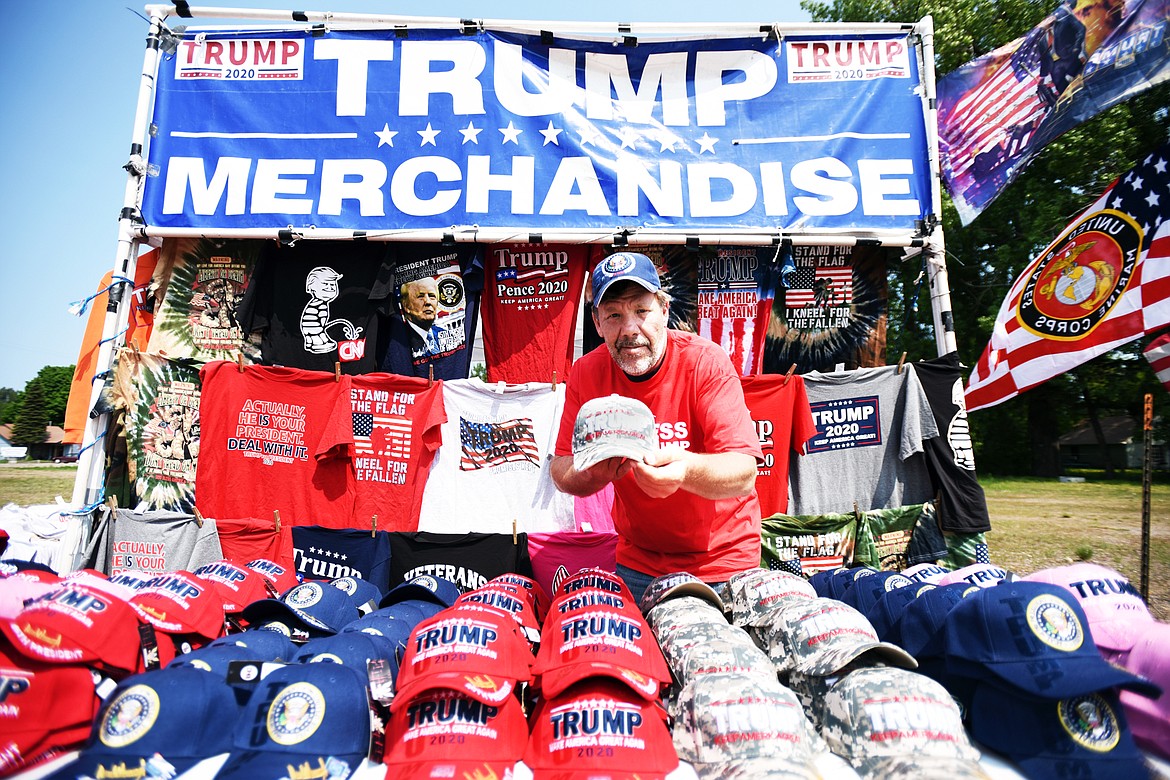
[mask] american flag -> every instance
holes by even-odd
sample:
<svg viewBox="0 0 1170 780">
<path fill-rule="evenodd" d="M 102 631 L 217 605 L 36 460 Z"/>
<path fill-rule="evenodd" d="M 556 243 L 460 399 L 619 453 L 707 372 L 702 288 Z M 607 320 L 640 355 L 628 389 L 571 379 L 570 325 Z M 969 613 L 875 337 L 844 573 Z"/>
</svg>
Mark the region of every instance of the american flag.
<svg viewBox="0 0 1170 780">
<path fill-rule="evenodd" d="M 972 371 L 965 394 L 968 411 L 995 405 L 1145 334 L 1161 331 L 1170 323 L 1170 175 L 1170 144 L 1165 144 L 1116 181 L 1024 270 L 1001 305 L 989 343 Z M 1027 314 L 1035 309 L 1066 330 L 1053 333 L 1051 326 L 1037 327 L 1037 319 Z M 1117 231 L 1116 236 L 1132 236 L 1132 245 L 1095 227 L 1099 224 Z M 1080 333 L 1068 332 L 1080 322 L 1092 323 Z M 1120 259 L 1111 266 L 1107 261 L 1111 255 Z"/>
<path fill-rule="evenodd" d="M 495 467 L 508 463 L 526 463 L 538 468 L 540 463 L 539 449 L 536 442 L 531 418 L 521 418 L 498 422 L 479 422 L 460 418 L 460 435 L 462 452 L 460 469 L 464 471 Z"/>
<path fill-rule="evenodd" d="M 1143 351 L 1145 356 L 1150 363 L 1157 377 L 1170 392 L 1170 332 L 1161 335 L 1154 339 Z"/>
<path fill-rule="evenodd" d="M 355 453 L 360 456 L 378 455 L 404 459 L 409 459 L 411 452 L 412 428 L 410 419 L 401 416 L 365 413 L 352 413 L 352 423 Z"/>
<path fill-rule="evenodd" d="M 818 307 L 833 306 L 849 306 L 852 302 L 852 266 L 848 263 L 844 265 L 824 266 L 817 264 L 796 265 L 794 271 L 785 275 L 784 279 L 787 289 L 783 302 L 788 309 L 813 305 Z"/>
</svg>

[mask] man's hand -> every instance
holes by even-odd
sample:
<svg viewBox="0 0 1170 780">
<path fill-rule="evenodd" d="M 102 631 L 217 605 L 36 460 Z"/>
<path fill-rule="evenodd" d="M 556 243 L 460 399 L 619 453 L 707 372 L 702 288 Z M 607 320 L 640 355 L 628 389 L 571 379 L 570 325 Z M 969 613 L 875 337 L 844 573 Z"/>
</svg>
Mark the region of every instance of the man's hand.
<svg viewBox="0 0 1170 780">
<path fill-rule="evenodd" d="M 744 453 L 695 453 L 678 446 L 667 446 L 646 457 L 644 463 L 633 463 L 632 472 L 639 487 L 648 495 L 655 498 L 663 498 L 681 489 L 708 499 L 720 499 L 745 495 L 753 491 L 756 475 L 755 457 Z"/>
<path fill-rule="evenodd" d="M 586 496 L 594 494 L 609 484 L 625 476 L 636 465 L 629 458 L 615 457 L 603 460 L 580 472 L 573 467 L 573 456 L 555 456 L 550 465 L 551 476 L 558 489 L 565 493 L 577 496 Z"/>
<path fill-rule="evenodd" d="M 664 498 L 684 487 L 688 473 L 688 465 L 691 455 L 686 449 L 676 446 L 669 446 L 657 450 L 646 456 L 644 463 L 631 463 L 631 470 L 637 484 L 642 491 L 652 498 Z"/>
</svg>

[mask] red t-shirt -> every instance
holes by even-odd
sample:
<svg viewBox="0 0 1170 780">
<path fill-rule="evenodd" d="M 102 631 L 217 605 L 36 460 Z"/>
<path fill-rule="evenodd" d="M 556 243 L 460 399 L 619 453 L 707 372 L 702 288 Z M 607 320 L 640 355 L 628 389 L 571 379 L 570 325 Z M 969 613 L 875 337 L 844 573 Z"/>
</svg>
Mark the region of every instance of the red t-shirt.
<svg viewBox="0 0 1170 780">
<path fill-rule="evenodd" d="M 200 405 L 201 433 L 199 460 L 196 475 L 196 504 L 205 517 L 217 518 L 273 517 L 273 510 L 279 510 L 282 524 L 349 528 L 354 496 L 348 461 L 321 448 L 321 441 L 337 441 L 337 434 L 330 434 L 327 426 L 350 422 L 348 416 L 335 413 L 337 405 L 349 403 L 350 376 L 337 381 L 332 373 L 282 367 L 248 366 L 241 372 L 235 362 L 215 361 L 206 364 L 200 373 L 205 394 Z"/>
<path fill-rule="evenodd" d="M 654 413 L 661 445 L 678 444 L 699 453 L 744 452 L 761 460 L 762 451 L 744 400 L 738 376 L 727 355 L 717 344 L 691 334 L 669 330 L 664 362 L 652 378 L 641 382 L 632 381 L 613 361 L 604 344 L 575 362 L 566 387 L 566 399 L 555 454 L 572 455 L 572 434 L 578 410 L 585 401 L 613 393 L 643 401 Z M 761 552 L 760 506 L 754 491 L 747 496 L 712 500 L 681 490 L 663 499 L 652 499 L 639 489 L 632 474 L 615 482 L 614 525 L 619 535 L 616 559 L 619 564 L 653 576 L 685 570 L 706 581 L 725 581 L 732 573 L 759 566 Z"/>
<path fill-rule="evenodd" d="M 788 479 L 791 453 L 801 454 L 805 443 L 815 435 L 817 431 L 811 415 L 803 378 L 795 374 L 787 379 L 781 375 L 760 375 L 741 378 L 745 401 L 756 427 L 764 456 L 763 462 L 758 465 L 756 487 L 763 517 L 786 513 L 788 508 Z"/>
<path fill-rule="evenodd" d="M 586 275 L 591 269 L 598 248 L 586 245 L 498 244 L 485 249 L 485 279 L 481 313 L 488 382 L 553 382 L 554 373 L 563 382 L 573 361 L 574 334 L 578 307 Z"/>
<path fill-rule="evenodd" d="M 373 373 L 352 376 L 347 403 L 337 409 L 342 419 L 331 425 L 318 446 L 323 452 L 337 448 L 337 453 L 352 463 L 355 488 L 352 528 L 369 529 L 372 517 L 377 516 L 377 530 L 417 532 L 423 490 L 435 452 L 441 443 L 441 424 L 446 421 L 441 382 L 386 373 Z"/>
</svg>

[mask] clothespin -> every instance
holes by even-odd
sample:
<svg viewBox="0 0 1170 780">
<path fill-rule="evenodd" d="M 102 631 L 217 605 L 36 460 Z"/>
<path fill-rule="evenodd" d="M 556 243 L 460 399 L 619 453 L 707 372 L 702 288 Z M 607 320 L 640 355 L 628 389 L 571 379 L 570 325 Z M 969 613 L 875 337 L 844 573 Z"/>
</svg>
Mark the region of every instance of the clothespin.
<svg viewBox="0 0 1170 780">
<path fill-rule="evenodd" d="M 281 529 L 281 523 L 279 510 L 274 509 L 273 511 L 275 526 L 276 531 L 279 533 Z"/>
<path fill-rule="evenodd" d="M 515 546 L 518 542 L 517 522 L 515 518 L 513 518 L 512 523 L 512 541 Z"/>
<path fill-rule="evenodd" d="M 335 362 L 335 368 L 334 372 L 335 382 L 340 382 L 341 376 L 341 367 L 340 362 Z"/>
<path fill-rule="evenodd" d="M 897 365 L 897 373 L 900 374 L 902 373 L 903 366 L 907 356 L 907 352 L 904 351 L 901 356 Z"/>
<path fill-rule="evenodd" d="M 237 358 L 238 370 L 240 374 L 244 373 L 245 369 L 244 356 L 242 352 L 237 352 Z"/>
<path fill-rule="evenodd" d="M 428 363 L 428 388 L 432 387 L 434 383 L 434 376 L 433 363 Z"/>
<path fill-rule="evenodd" d="M 373 514 L 371 521 L 371 538 L 376 537 L 377 514 Z"/>
<path fill-rule="evenodd" d="M 786 386 L 795 372 L 796 365 L 794 362 L 790 367 L 784 376 L 782 382 L 782 386 Z"/>
<path fill-rule="evenodd" d="M 118 502 L 115 494 L 111 494 L 106 498 L 106 503 L 111 513 L 115 513 L 118 507 Z"/>
<path fill-rule="evenodd" d="M 557 386 L 558 382 L 557 371 L 554 369 L 552 373 L 552 389 L 555 390 Z"/>
<path fill-rule="evenodd" d="M 197 507 L 193 507 L 192 509 L 194 517 L 197 527 L 202 528 L 204 524 L 204 519 L 202 515 Z"/>
<path fill-rule="evenodd" d="M 136 359 L 140 359 L 141 357 L 140 349 L 137 343 L 131 341 L 131 346 Z"/>
<path fill-rule="evenodd" d="M 857 501 L 853 501 L 853 512 L 855 519 L 859 522 L 861 518 L 858 503 Z"/>
</svg>

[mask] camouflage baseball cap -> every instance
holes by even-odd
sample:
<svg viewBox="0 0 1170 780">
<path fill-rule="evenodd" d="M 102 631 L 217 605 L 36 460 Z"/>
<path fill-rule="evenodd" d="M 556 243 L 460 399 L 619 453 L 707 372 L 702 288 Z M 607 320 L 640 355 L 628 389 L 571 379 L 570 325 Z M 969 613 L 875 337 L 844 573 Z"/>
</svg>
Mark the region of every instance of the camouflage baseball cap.
<svg viewBox="0 0 1170 780">
<path fill-rule="evenodd" d="M 752 648 L 756 647 L 753 641 L 742 629 L 725 623 L 704 623 L 680 626 L 676 629 L 658 636 L 659 644 L 671 670 L 682 667 L 685 657 L 695 648 L 720 640 Z"/>
<path fill-rule="evenodd" d="M 659 604 L 671 599 L 689 595 L 705 599 L 718 609 L 723 610 L 723 603 L 718 593 L 708 584 L 689 572 L 675 572 L 657 577 L 646 588 L 639 603 L 642 612 L 646 613 Z"/>
<path fill-rule="evenodd" d="M 652 411 L 642 401 L 613 394 L 591 399 L 582 404 L 576 418 L 572 440 L 573 468 L 582 471 L 608 458 L 621 457 L 641 462 L 645 456 L 654 452 L 658 447 L 657 429 Z"/>
<path fill-rule="evenodd" d="M 698 675 L 718 673 L 731 673 L 747 675 L 760 675 L 771 680 L 776 680 L 776 674 L 768 655 L 753 644 L 720 638 L 687 648 L 677 660 L 677 666 L 672 666 L 672 672 L 681 685 L 685 685 Z"/>
<path fill-rule="evenodd" d="M 923 777 L 922 772 L 894 775 L 887 769 L 889 762 L 932 757 L 936 769 L 944 762 L 955 770 L 929 777 L 985 777 L 978 765 L 979 753 L 970 744 L 957 706 L 945 689 L 935 681 L 914 672 L 888 667 L 872 667 L 856 670 L 842 678 L 826 692 L 822 713 L 824 720 L 821 732 L 830 749 L 848 760 L 866 778 Z"/>
<path fill-rule="evenodd" d="M 755 577 L 743 579 L 733 587 L 732 621 L 738 625 L 745 626 L 761 626 L 770 621 L 772 611 L 794 599 L 807 599 L 816 598 L 816 591 L 804 578 L 786 572 L 765 570 Z"/>
<path fill-rule="evenodd" d="M 834 599 L 818 598 L 795 602 L 780 609 L 767 631 L 768 652 L 780 673 L 795 671 L 806 674 L 827 675 L 836 672 L 863 654 L 875 655 L 892 665 L 912 669 L 917 667 L 917 661 L 901 647 L 880 641 L 873 627 L 865 617 L 855 609 Z"/>
<path fill-rule="evenodd" d="M 691 763 L 700 777 L 725 778 L 724 766 L 746 762 L 767 761 L 774 767 L 779 760 L 788 764 L 790 774 L 769 774 L 764 776 L 804 778 L 819 776 L 814 767 L 816 754 L 823 746 L 795 695 L 773 678 L 763 678 L 730 672 L 699 675 L 688 682 L 679 693 L 673 735 L 675 746 L 680 758 Z"/>
<path fill-rule="evenodd" d="M 725 615 L 706 600 L 692 596 L 683 596 L 676 599 L 672 599 L 655 606 L 646 613 L 646 619 L 660 640 L 663 633 L 668 633 L 679 626 L 708 623 L 727 624 Z"/>
</svg>

